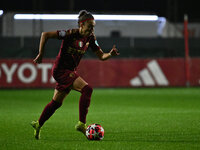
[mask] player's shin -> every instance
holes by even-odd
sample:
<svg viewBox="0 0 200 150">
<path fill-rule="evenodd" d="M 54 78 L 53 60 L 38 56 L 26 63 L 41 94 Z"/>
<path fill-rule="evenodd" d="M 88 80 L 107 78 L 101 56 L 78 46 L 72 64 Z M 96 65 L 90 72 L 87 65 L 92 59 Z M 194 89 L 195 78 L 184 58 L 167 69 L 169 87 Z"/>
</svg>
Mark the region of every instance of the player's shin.
<svg viewBox="0 0 200 150">
<path fill-rule="evenodd" d="M 82 93 L 79 101 L 79 120 L 83 123 L 85 124 L 86 122 L 86 116 L 88 112 L 88 109 L 90 105 L 91 98 L 92 92 L 93 90 L 91 86 L 87 85 L 85 86 L 84 86 L 81 92 Z"/>
<path fill-rule="evenodd" d="M 48 120 L 54 113 L 54 112 L 63 104 L 56 101 L 52 100 L 51 102 L 47 104 L 42 113 L 39 119 L 39 125 L 42 126 L 43 126 L 43 125 L 47 119 Z"/>
</svg>

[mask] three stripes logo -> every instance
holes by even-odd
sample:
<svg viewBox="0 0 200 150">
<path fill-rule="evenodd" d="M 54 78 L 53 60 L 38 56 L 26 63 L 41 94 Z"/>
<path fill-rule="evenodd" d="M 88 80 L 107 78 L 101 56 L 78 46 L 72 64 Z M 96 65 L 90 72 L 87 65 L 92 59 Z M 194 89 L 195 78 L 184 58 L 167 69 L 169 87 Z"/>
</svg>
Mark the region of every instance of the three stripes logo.
<svg viewBox="0 0 200 150">
<path fill-rule="evenodd" d="M 148 63 L 147 62 L 147 67 L 142 70 L 137 74 L 139 75 L 135 77 L 130 80 L 131 87 L 132 86 L 157 86 L 155 85 L 160 86 L 168 86 L 169 84 L 169 83 L 162 70 L 156 60 L 153 60 Z"/>
</svg>

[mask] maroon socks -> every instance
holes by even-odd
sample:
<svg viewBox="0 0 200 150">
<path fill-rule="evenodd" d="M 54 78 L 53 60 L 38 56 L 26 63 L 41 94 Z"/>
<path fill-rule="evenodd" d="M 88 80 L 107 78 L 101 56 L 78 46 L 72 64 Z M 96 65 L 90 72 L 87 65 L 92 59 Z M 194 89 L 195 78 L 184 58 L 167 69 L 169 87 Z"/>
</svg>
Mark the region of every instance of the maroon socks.
<svg viewBox="0 0 200 150">
<path fill-rule="evenodd" d="M 63 104 L 56 101 L 52 100 L 51 102 L 47 104 L 42 113 L 39 119 L 39 125 L 42 126 L 45 122 L 47 120 L 54 114 L 54 112 Z"/>
<path fill-rule="evenodd" d="M 89 85 L 85 85 L 87 86 L 84 86 L 81 92 L 82 93 L 79 101 L 79 120 L 84 123 L 86 123 L 86 116 L 88 112 L 89 104 L 90 106 L 91 97 L 93 89 Z M 51 102 L 47 104 L 42 113 L 39 119 L 39 125 L 42 126 L 43 126 L 43 125 L 54 113 L 54 112 L 63 104 L 56 101 L 52 100 Z"/>
<path fill-rule="evenodd" d="M 88 109 L 90 104 L 92 92 L 93 91 L 92 87 L 88 86 L 90 85 L 85 85 L 87 86 L 84 86 L 81 92 L 82 94 L 79 101 L 79 120 L 84 123 L 86 123 L 86 116 L 88 112 Z"/>
</svg>

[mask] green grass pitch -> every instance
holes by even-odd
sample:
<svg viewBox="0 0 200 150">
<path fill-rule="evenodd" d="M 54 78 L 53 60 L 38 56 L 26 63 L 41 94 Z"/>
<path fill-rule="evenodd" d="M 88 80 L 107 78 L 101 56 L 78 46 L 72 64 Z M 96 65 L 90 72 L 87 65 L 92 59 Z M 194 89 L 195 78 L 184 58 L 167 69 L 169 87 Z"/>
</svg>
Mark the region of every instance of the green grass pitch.
<svg viewBox="0 0 200 150">
<path fill-rule="evenodd" d="M 89 141 L 80 133 L 75 131 L 74 127 L 78 120 L 78 104 L 80 93 L 73 91 L 67 96 L 61 108 L 57 110 L 55 114 L 46 122 L 42 129 L 40 140 L 35 140 L 33 136 L 33 130 L 29 122 L 37 119 L 45 106 L 52 98 L 53 93 L 53 89 L 47 89 L 33 90 L 29 89 L 21 90 L 0 90 L 0 150 L 7 150 L 62 150 L 66 149 L 73 150 L 133 150 L 192 150 L 200 149 L 200 88 L 137 88 L 132 89 L 94 89 L 91 104 L 87 118 L 87 124 L 98 123 L 104 127 L 105 133 L 105 138 L 101 141 Z"/>
</svg>

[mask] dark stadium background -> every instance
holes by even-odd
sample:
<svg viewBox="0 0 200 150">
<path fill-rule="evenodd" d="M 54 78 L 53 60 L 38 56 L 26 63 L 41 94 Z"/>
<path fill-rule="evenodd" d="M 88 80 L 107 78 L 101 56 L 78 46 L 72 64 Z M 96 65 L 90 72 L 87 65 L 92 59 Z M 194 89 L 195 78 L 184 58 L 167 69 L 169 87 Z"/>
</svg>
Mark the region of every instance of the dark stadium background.
<svg viewBox="0 0 200 150">
<path fill-rule="evenodd" d="M 62 12 L 76 12 L 82 9 L 86 9 L 92 12 L 107 13 L 111 12 L 112 13 L 132 13 L 141 14 L 145 13 L 154 14 L 165 17 L 172 22 L 183 22 L 183 14 L 188 14 L 191 22 L 200 22 L 200 15 L 199 2 L 195 0 L 196 1 L 182 0 L 122 0 L 117 1 L 115 0 L 60 0 L 56 0 L 58 1 L 52 0 L 24 0 L 10 1 L 8 0 L 1 3 L 0 8 L 5 11 L 13 11 L 24 12 L 28 11 L 39 12 L 48 11 L 53 13 Z"/>
<path fill-rule="evenodd" d="M 200 71 L 196 72 L 198 69 L 198 58 L 194 60 L 193 58 L 200 57 L 200 45 L 199 41 L 200 33 L 200 29 L 198 24 L 200 21 L 200 11 L 198 1 L 178 0 L 138 0 L 140 1 L 128 0 L 119 1 L 113 0 L 105 0 L 99 1 L 89 0 L 85 1 L 79 0 L 32 0 L 28 1 L 22 0 L 16 1 L 6 1 L 0 4 L 0 10 L 4 10 L 4 13 L 0 18 L 0 58 L 4 63 L 4 59 L 29 59 L 30 62 L 37 54 L 41 31 L 50 31 L 47 25 L 54 26 L 54 30 L 62 24 L 70 25 L 65 22 L 58 24 L 53 24 L 53 22 L 38 21 L 32 20 L 32 22 L 20 24 L 20 22 L 13 19 L 14 14 L 18 13 L 51 14 L 77 14 L 80 10 L 85 9 L 95 14 L 132 14 L 130 15 L 139 14 L 156 15 L 159 17 L 165 17 L 167 21 L 165 25 L 166 26 L 165 31 L 162 31 L 163 35 L 158 33 L 158 29 L 161 25 L 159 21 L 154 23 L 154 27 L 157 29 L 153 31 L 154 35 L 150 34 L 148 36 L 135 36 L 134 32 L 138 30 L 141 35 L 147 32 L 142 30 L 146 28 L 146 29 L 151 32 L 152 26 L 148 30 L 148 23 L 141 25 L 144 28 L 138 29 L 137 23 L 131 30 L 129 36 L 123 36 L 124 28 L 129 29 L 129 22 L 123 22 L 123 24 L 118 25 L 118 29 L 114 29 L 110 26 L 101 25 L 96 29 L 103 33 L 106 28 L 110 27 L 108 34 L 100 35 L 102 36 L 97 35 L 98 42 L 103 50 L 109 50 L 114 43 L 121 52 L 119 59 L 141 59 L 141 63 L 138 64 L 138 68 L 132 76 L 137 78 L 138 74 L 137 71 L 141 71 L 147 65 L 142 62 L 149 62 L 149 59 L 160 59 L 171 60 L 174 58 L 179 58 L 178 62 L 184 66 L 185 55 L 184 30 L 184 15 L 187 14 L 189 19 L 188 29 L 189 41 L 189 54 L 192 59 L 190 64 L 192 79 L 193 84 L 190 85 L 200 86 L 199 75 Z M 45 58 L 51 59 L 55 59 L 60 46 L 60 41 L 56 40 L 51 40 L 46 46 L 47 50 L 45 53 Z M 174 84 L 169 84 L 180 86 L 185 85 L 184 81 L 186 74 L 185 68 L 182 66 L 181 78 L 181 85 L 175 81 L 180 79 L 177 75 L 177 79 L 172 79 Z M 87 59 L 96 58 L 94 54 L 90 51 L 83 57 Z M 168 61 L 163 64 L 159 64 L 168 71 L 165 64 L 169 64 Z M 116 23 L 111 21 L 109 23 L 114 25 Z M 22 25 L 25 27 L 18 28 Z M 125 85 L 129 85 L 128 81 Z M 31 85 L 27 85 L 24 87 L 28 87 Z M 29 34 L 24 34 L 28 31 Z M 194 68 L 195 73 L 192 72 Z M 5 84 L 6 86 L 12 84 Z M 197 66 L 191 66 L 195 64 Z M 15 87 L 18 84 L 14 84 Z M 124 27 L 119 27 L 124 25 Z M 164 72 L 166 74 L 165 69 Z"/>
</svg>

